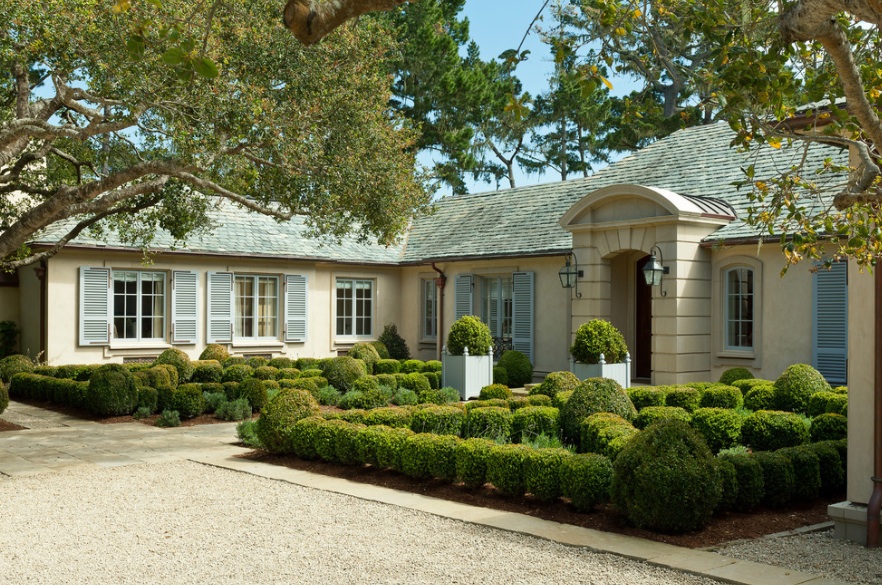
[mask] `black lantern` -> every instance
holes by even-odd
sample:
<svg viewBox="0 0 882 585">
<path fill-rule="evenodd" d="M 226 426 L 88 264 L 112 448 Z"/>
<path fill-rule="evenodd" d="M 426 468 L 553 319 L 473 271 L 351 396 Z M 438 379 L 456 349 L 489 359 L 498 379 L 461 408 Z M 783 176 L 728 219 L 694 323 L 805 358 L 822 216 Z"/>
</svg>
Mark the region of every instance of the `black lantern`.
<svg viewBox="0 0 882 585">
<path fill-rule="evenodd" d="M 650 253 L 650 257 L 642 269 L 647 286 L 660 286 L 663 274 L 669 274 L 669 267 L 662 266 L 661 262 L 662 256 L 659 246 L 653 246 Z M 656 251 L 658 254 L 658 259 L 656 256 Z"/>
<path fill-rule="evenodd" d="M 567 255 L 565 261 L 565 266 L 559 270 L 559 276 L 562 288 L 575 288 L 576 290 L 575 295 L 577 298 L 582 296 L 577 290 L 578 284 L 578 278 L 583 276 L 583 271 L 578 269 L 577 262 L 575 255 Z M 570 256 L 572 256 L 573 261 L 571 266 Z"/>
</svg>

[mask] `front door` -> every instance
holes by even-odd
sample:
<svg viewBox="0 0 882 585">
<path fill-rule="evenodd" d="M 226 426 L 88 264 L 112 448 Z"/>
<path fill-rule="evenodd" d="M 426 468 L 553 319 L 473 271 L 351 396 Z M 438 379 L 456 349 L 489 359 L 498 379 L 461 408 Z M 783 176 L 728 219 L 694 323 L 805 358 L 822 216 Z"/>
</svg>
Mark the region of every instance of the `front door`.
<svg viewBox="0 0 882 585">
<path fill-rule="evenodd" d="M 633 360 L 633 378 L 650 379 L 652 370 L 651 364 L 652 314 L 652 287 L 646 284 L 642 270 L 650 256 L 646 256 L 636 262 L 635 289 L 635 343 Z"/>
</svg>

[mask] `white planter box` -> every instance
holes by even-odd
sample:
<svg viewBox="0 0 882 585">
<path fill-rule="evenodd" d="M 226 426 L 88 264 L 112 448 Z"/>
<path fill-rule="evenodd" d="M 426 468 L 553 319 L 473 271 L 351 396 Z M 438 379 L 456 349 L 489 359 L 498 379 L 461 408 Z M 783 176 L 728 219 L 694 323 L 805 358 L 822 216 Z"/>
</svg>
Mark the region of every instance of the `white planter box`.
<svg viewBox="0 0 882 585">
<path fill-rule="evenodd" d="M 601 353 L 601 363 L 595 364 L 586 364 L 577 362 L 570 358 L 570 371 L 574 374 L 581 380 L 594 377 L 600 377 L 612 379 L 619 383 L 624 388 L 630 387 L 631 375 L 631 362 L 630 355 L 626 354 L 624 362 L 618 363 L 606 363 Z"/>
<path fill-rule="evenodd" d="M 449 386 L 458 389 L 461 399 L 466 400 L 478 397 L 481 389 L 486 386 L 492 384 L 493 378 L 493 360 L 492 347 L 488 355 L 466 355 L 460 356 L 448 355 L 445 347 L 442 351 L 442 387 Z"/>
</svg>

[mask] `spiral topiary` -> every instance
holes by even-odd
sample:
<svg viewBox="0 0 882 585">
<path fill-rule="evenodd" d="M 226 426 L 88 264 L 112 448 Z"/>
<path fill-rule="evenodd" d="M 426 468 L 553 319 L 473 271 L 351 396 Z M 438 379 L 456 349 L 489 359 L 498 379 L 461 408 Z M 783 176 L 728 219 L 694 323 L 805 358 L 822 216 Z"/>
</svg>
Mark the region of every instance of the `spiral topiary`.
<svg viewBox="0 0 882 585">
<path fill-rule="evenodd" d="M 636 411 L 625 390 L 615 381 L 607 378 L 589 378 L 583 382 L 575 389 L 567 402 L 560 407 L 561 428 L 564 440 L 572 444 L 578 444 L 579 440 L 581 422 L 587 417 L 594 413 L 605 412 L 616 414 L 629 421 L 633 420 Z"/>
<path fill-rule="evenodd" d="M 468 348 L 469 355 L 487 355 L 492 345 L 492 338 L 488 326 L 475 316 L 465 315 L 456 320 L 449 329 L 447 341 L 447 349 L 450 355 L 463 355 L 465 349 Z"/>
<path fill-rule="evenodd" d="M 282 389 L 277 396 L 270 400 L 264 408 L 256 425 L 256 433 L 261 442 L 268 451 L 275 453 L 293 453 L 294 449 L 290 434 L 292 428 L 299 420 L 312 416 L 319 415 L 320 409 L 318 404 L 309 392 L 296 389 Z"/>
<path fill-rule="evenodd" d="M 602 353 L 607 363 L 618 363 L 622 361 L 627 353 L 627 348 L 623 335 L 610 322 L 600 319 L 593 319 L 578 328 L 570 352 L 576 361 L 587 364 L 597 364 Z"/>
<path fill-rule="evenodd" d="M 532 382 L 533 374 L 533 366 L 529 360 L 528 356 L 516 350 L 506 350 L 500 357 L 497 366 L 503 367 L 507 374 L 507 386 L 518 388 Z"/>
</svg>

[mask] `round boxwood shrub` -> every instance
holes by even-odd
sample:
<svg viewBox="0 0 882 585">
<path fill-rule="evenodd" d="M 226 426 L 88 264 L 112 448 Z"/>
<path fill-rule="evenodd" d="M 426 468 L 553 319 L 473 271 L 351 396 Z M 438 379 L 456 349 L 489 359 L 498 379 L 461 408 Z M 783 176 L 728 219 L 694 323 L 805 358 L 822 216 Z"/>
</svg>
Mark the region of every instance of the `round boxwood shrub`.
<svg viewBox="0 0 882 585">
<path fill-rule="evenodd" d="M 541 501 L 548 502 L 556 500 L 561 496 L 560 475 L 560 469 L 564 460 L 573 456 L 568 450 L 561 448 L 545 448 L 541 449 L 532 449 L 527 455 L 524 461 L 524 486 L 526 491 Z"/>
<path fill-rule="evenodd" d="M 831 441 L 821 441 L 806 445 L 803 447 L 812 451 L 818 459 L 821 481 L 821 493 L 825 495 L 832 495 L 839 494 L 845 487 L 845 477 L 844 468 L 839 453 Z"/>
<path fill-rule="evenodd" d="M 406 408 L 386 407 L 381 407 L 369 411 L 365 414 L 364 421 L 366 425 L 383 425 L 391 427 L 406 428 L 410 428 L 413 416 L 412 410 Z"/>
<path fill-rule="evenodd" d="M 507 384 L 511 387 L 522 387 L 527 384 L 532 382 L 533 374 L 533 367 L 527 355 L 517 350 L 506 350 L 500 357 L 497 365 L 502 367 L 506 370 L 508 379 Z"/>
<path fill-rule="evenodd" d="M 762 466 L 764 491 L 763 504 L 772 507 L 782 507 L 787 505 L 793 500 L 795 477 L 793 466 L 790 460 L 779 452 L 754 452 L 753 457 Z"/>
<path fill-rule="evenodd" d="M 810 426 L 810 437 L 813 442 L 844 439 L 847 438 L 848 428 L 848 418 L 840 414 L 832 413 L 826 413 L 818 416 L 813 419 Z"/>
<path fill-rule="evenodd" d="M 706 389 L 703 393 L 700 400 L 700 406 L 704 408 L 720 408 L 735 409 L 740 408 L 743 404 L 743 396 L 741 390 L 734 386 L 722 385 L 714 385 Z"/>
<path fill-rule="evenodd" d="M 116 416 L 129 415 L 134 411 L 137 404 L 137 389 L 133 374 L 121 364 L 107 364 L 97 369 L 92 375 L 85 396 L 85 408 L 98 415 L 105 416 Z"/>
<path fill-rule="evenodd" d="M 496 446 L 495 442 L 487 439 L 475 438 L 469 438 L 456 444 L 455 450 L 456 466 L 456 476 L 466 487 L 473 488 L 481 487 L 486 483 L 487 461 L 491 449 Z"/>
<path fill-rule="evenodd" d="M 245 363 L 250 366 L 254 369 L 268 365 L 269 361 L 266 357 L 260 356 L 251 356 L 246 358 Z"/>
<path fill-rule="evenodd" d="M 428 360 L 424 362 L 423 372 L 430 372 L 441 373 L 443 368 L 443 363 L 439 360 Z"/>
<path fill-rule="evenodd" d="M 319 405 L 309 392 L 297 389 L 282 389 L 279 394 L 266 404 L 256 425 L 255 431 L 263 446 L 269 451 L 275 453 L 293 453 L 294 449 L 289 434 L 293 426 L 302 419 L 320 415 Z"/>
<path fill-rule="evenodd" d="M 218 360 L 199 360 L 193 362 L 194 370 L 191 378 L 193 382 L 202 383 L 217 383 L 223 381 L 223 368 Z"/>
<path fill-rule="evenodd" d="M 671 418 L 681 420 L 687 423 L 691 421 L 692 416 L 682 408 L 669 406 L 646 406 L 638 412 L 634 419 L 634 426 L 639 429 L 643 429 L 656 421 Z"/>
<path fill-rule="evenodd" d="M 498 407 L 471 408 L 467 413 L 462 432 L 464 438 L 485 438 L 506 441 L 510 438 L 512 429 L 512 413 L 508 408 Z"/>
<path fill-rule="evenodd" d="M 742 426 L 742 440 L 744 444 L 758 451 L 775 450 L 786 447 L 796 446 L 809 441 L 809 431 L 803 419 L 795 413 L 779 411 L 765 411 L 761 410 L 753 413 L 744 419 Z"/>
<path fill-rule="evenodd" d="M 825 391 L 831 391 L 831 387 L 817 370 L 806 364 L 795 364 L 788 367 L 775 382 L 775 400 L 777 409 L 805 413 L 810 399 L 814 393 Z"/>
<path fill-rule="evenodd" d="M 569 499 L 576 510 L 583 512 L 590 512 L 599 504 L 609 501 L 613 470 L 611 461 L 603 455 L 589 453 L 570 456 L 562 459 L 559 471 L 559 477 L 561 492 L 563 496 Z"/>
<path fill-rule="evenodd" d="M 499 384 L 492 384 L 481 388 L 479 395 L 479 400 L 502 399 L 507 399 L 512 397 L 512 393 L 509 387 Z"/>
<path fill-rule="evenodd" d="M 709 408 L 698 408 L 692 415 L 690 423 L 705 439 L 710 449 L 715 453 L 739 443 L 741 436 L 741 428 L 743 419 L 736 411 L 726 408 Z"/>
<path fill-rule="evenodd" d="M 174 348 L 169 348 L 161 353 L 154 362 L 154 365 L 165 364 L 174 366 L 178 373 L 179 383 L 185 383 L 191 380 L 194 368 L 188 355 L 180 349 Z"/>
<path fill-rule="evenodd" d="M 23 372 L 27 373 L 32 372 L 34 368 L 34 364 L 27 356 L 19 354 L 14 354 L 0 359 L 0 381 L 8 384 L 11 380 L 13 375 Z"/>
<path fill-rule="evenodd" d="M 198 360 L 215 360 L 222 364 L 230 357 L 228 349 L 225 346 L 217 344 L 208 344 L 201 353 Z"/>
<path fill-rule="evenodd" d="M 406 361 L 401 362 L 400 372 L 405 374 L 414 373 L 419 373 L 423 372 L 426 363 L 421 360 L 416 359 L 404 360 Z"/>
<path fill-rule="evenodd" d="M 560 417 L 558 409 L 550 406 L 528 406 L 515 411 L 511 418 L 511 434 L 513 442 L 520 442 L 532 439 L 541 435 L 552 437 L 560 437 Z"/>
<path fill-rule="evenodd" d="M 846 393 L 839 393 L 822 391 L 814 394 L 810 397 L 807 409 L 807 416 L 814 417 L 827 413 L 836 413 L 847 417 L 848 397 Z"/>
<path fill-rule="evenodd" d="M 254 369 L 246 364 L 234 364 L 224 369 L 222 380 L 224 382 L 241 382 L 247 378 L 251 377 Z"/>
<path fill-rule="evenodd" d="M 716 510 L 723 511 L 733 509 L 736 503 L 738 490 L 737 473 L 733 464 L 726 459 L 715 457 L 713 461 L 715 468 L 717 479 L 721 492 L 721 497 Z"/>
<path fill-rule="evenodd" d="M 276 380 L 279 374 L 279 370 L 274 367 L 266 365 L 255 368 L 252 373 L 253 377 L 262 380 Z"/>
<path fill-rule="evenodd" d="M 323 417 L 315 415 L 305 417 L 296 421 L 293 425 L 288 426 L 279 436 L 282 441 L 275 452 L 289 454 L 293 453 L 299 458 L 311 460 L 318 459 L 319 455 L 316 449 L 317 440 L 320 430 L 327 422 Z M 255 424 L 255 434 L 257 434 L 257 424 Z"/>
<path fill-rule="evenodd" d="M 578 446 L 580 452 L 591 452 L 605 455 L 611 459 L 615 458 L 624 446 L 638 431 L 626 420 L 620 416 L 612 413 L 600 412 L 585 418 L 580 425 L 580 438 Z"/>
<path fill-rule="evenodd" d="M 352 389 L 354 382 L 358 379 L 367 376 L 368 372 L 364 361 L 348 356 L 341 356 L 329 359 L 323 370 L 324 376 L 330 385 L 341 391 L 346 392 Z"/>
<path fill-rule="evenodd" d="M 726 385 L 730 385 L 737 380 L 748 379 L 754 378 L 753 374 L 747 368 L 741 367 L 729 368 L 720 375 L 719 383 Z"/>
<path fill-rule="evenodd" d="M 323 370 L 316 368 L 305 368 L 307 369 L 302 369 L 299 378 L 310 378 L 323 377 Z"/>
<path fill-rule="evenodd" d="M 463 408 L 452 406 L 430 406 L 414 412 L 412 420 L 411 428 L 414 432 L 421 433 L 427 433 L 460 435 L 465 419 L 466 414 Z"/>
<path fill-rule="evenodd" d="M 667 387 L 639 386 L 635 386 L 627 389 L 628 395 L 638 412 L 647 407 L 656 407 L 665 406 L 666 403 Z"/>
<path fill-rule="evenodd" d="M 7 387 L 3 382 L 0 382 L 0 414 L 2 414 L 8 406 L 9 402 L 9 395 Z"/>
<path fill-rule="evenodd" d="M 684 386 L 675 386 L 668 389 L 665 399 L 665 406 L 680 407 L 690 413 L 700 407 L 701 397 L 701 391 L 695 388 Z"/>
<path fill-rule="evenodd" d="M 348 352 L 348 356 L 358 359 L 360 359 L 365 362 L 368 373 L 375 373 L 375 365 L 381 358 L 376 348 L 370 342 L 357 342 L 352 346 Z"/>
<path fill-rule="evenodd" d="M 492 345 L 492 338 L 488 326 L 475 316 L 465 315 L 456 320 L 449 329 L 447 340 L 447 349 L 449 354 L 461 356 L 467 347 L 469 355 L 487 355 Z"/>
<path fill-rule="evenodd" d="M 744 397 L 744 407 L 750 410 L 773 410 L 775 407 L 775 391 L 773 383 L 769 382 L 757 385 L 748 389 Z"/>
<path fill-rule="evenodd" d="M 235 398 L 245 398 L 249 403 L 254 411 L 260 411 L 266 406 L 268 399 L 267 387 L 264 381 L 256 378 L 249 378 L 244 380 L 239 384 Z"/>
<path fill-rule="evenodd" d="M 581 325 L 576 332 L 574 342 L 569 351 L 576 361 L 588 364 L 597 364 L 602 353 L 607 363 L 619 363 L 623 360 L 627 352 L 627 348 L 623 335 L 610 322 L 600 319 L 594 319 Z"/>
<path fill-rule="evenodd" d="M 401 361 L 390 359 L 381 359 L 374 363 L 374 370 L 375 374 L 393 374 L 401 372 Z"/>
<path fill-rule="evenodd" d="M 318 381 L 319 377 L 314 378 L 299 378 L 290 382 L 290 383 L 285 386 L 292 388 L 306 390 L 317 399 L 319 395 L 321 388 Z"/>
<path fill-rule="evenodd" d="M 560 409 L 568 402 L 572 395 L 574 391 L 562 391 L 557 393 L 552 399 L 552 406 Z"/>
<path fill-rule="evenodd" d="M 524 463 L 528 455 L 534 450 L 526 445 L 514 444 L 496 445 L 491 448 L 487 458 L 487 471 L 486 478 L 488 482 L 494 485 L 502 494 L 510 496 L 519 496 L 525 493 Z"/>
<path fill-rule="evenodd" d="M 628 397 L 627 393 L 616 381 L 606 378 L 589 378 L 580 384 L 569 399 L 560 409 L 561 426 L 564 440 L 572 444 L 578 444 L 581 423 L 584 419 L 592 414 L 600 412 L 607 412 L 616 414 L 630 421 L 635 417 L 636 410 Z"/>
<path fill-rule="evenodd" d="M 802 446 L 779 449 L 778 453 L 788 458 L 792 464 L 795 478 L 793 495 L 794 501 L 812 501 L 818 497 L 821 489 L 821 477 L 819 459 L 812 450 Z"/>
<path fill-rule="evenodd" d="M 552 400 L 549 396 L 541 394 L 534 395 L 530 395 L 526 397 L 527 406 L 552 406 Z"/>
<path fill-rule="evenodd" d="M 493 384 L 497 384 L 508 385 L 508 374 L 504 367 L 497 365 L 493 367 L 492 380 Z"/>
<path fill-rule="evenodd" d="M 205 400 L 202 389 L 200 384 L 194 383 L 187 383 L 179 386 L 172 392 L 171 399 L 171 404 L 166 407 L 170 410 L 177 411 L 181 418 L 193 418 L 203 413 L 205 409 Z"/>
<path fill-rule="evenodd" d="M 391 357 L 390 353 L 384 342 L 379 340 L 369 342 L 377 351 L 380 359 L 390 359 Z"/>
<path fill-rule="evenodd" d="M 275 368 L 279 370 L 290 368 L 294 368 L 295 361 L 288 357 L 282 356 L 278 356 L 271 359 L 270 360 L 268 365 Z"/>
<path fill-rule="evenodd" d="M 573 391 L 581 384 L 581 380 L 571 372 L 567 371 L 550 372 L 545 378 L 542 383 L 530 389 L 529 394 L 532 395 L 537 394 L 542 395 L 546 395 L 554 399 L 558 392 Z"/>
<path fill-rule="evenodd" d="M 436 465 L 435 461 L 439 456 L 444 457 L 439 451 L 445 451 L 450 447 L 438 441 L 439 436 L 431 433 L 418 433 L 407 438 L 402 446 L 401 461 L 402 472 L 411 477 L 419 479 L 425 479 L 433 477 L 433 465 Z M 451 475 L 455 475 L 455 451 L 451 447 L 449 457 L 452 469 Z"/>
<path fill-rule="evenodd" d="M 413 372 L 415 373 L 404 374 L 397 380 L 399 389 L 410 389 L 418 394 L 431 391 L 431 386 L 427 378 L 420 373 Z"/>
<path fill-rule="evenodd" d="M 429 381 L 430 388 L 435 389 L 439 389 L 441 380 L 440 381 L 441 374 L 434 372 L 424 372 L 419 373 Z"/>
<path fill-rule="evenodd" d="M 699 434 L 685 423 L 677 420 L 663 420 L 652 425 L 632 438 L 613 462 L 612 499 L 617 508 L 636 526 L 665 533 L 680 533 L 700 529 L 708 522 L 721 497 L 721 489 L 717 479 L 712 454 Z"/>
<path fill-rule="evenodd" d="M 724 459 L 732 464 L 735 471 L 738 488 L 731 508 L 740 512 L 750 512 L 764 500 L 764 479 L 763 468 L 753 455 L 742 453 L 730 453 L 728 454 L 720 454 L 719 458 Z"/>
<path fill-rule="evenodd" d="M 301 373 L 299 369 L 291 367 L 289 368 L 283 368 L 279 370 L 278 376 L 277 380 L 295 380 L 299 378 Z"/>
<path fill-rule="evenodd" d="M 247 365 L 246 359 L 242 356 L 231 356 L 222 361 L 222 366 L 226 369 L 234 365 Z"/>
</svg>

